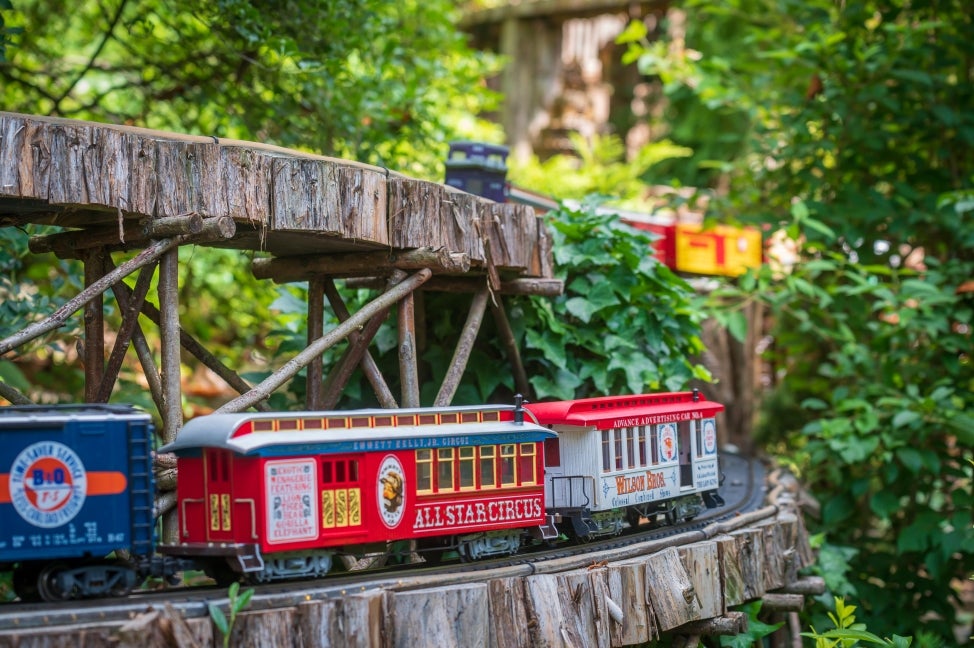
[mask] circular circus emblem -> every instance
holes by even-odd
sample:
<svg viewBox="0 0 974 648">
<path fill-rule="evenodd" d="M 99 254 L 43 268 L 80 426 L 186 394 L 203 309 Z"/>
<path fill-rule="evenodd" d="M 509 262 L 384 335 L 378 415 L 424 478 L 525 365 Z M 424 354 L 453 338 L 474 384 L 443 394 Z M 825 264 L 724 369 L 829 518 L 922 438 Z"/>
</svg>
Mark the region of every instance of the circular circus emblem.
<svg viewBox="0 0 974 648">
<path fill-rule="evenodd" d="M 72 520 L 78 513 L 84 504 L 87 488 L 87 475 L 83 464 L 78 456 L 71 448 L 59 443 L 44 441 L 26 447 L 15 459 L 10 471 L 9 490 L 12 503 L 21 517 L 34 526 L 45 528 L 58 527 Z"/>
<path fill-rule="evenodd" d="M 399 525 L 403 517 L 405 506 L 405 480 L 404 471 L 398 458 L 393 455 L 387 455 L 383 460 L 380 466 L 377 482 L 377 501 L 381 519 L 387 528 L 394 528 Z"/>
<path fill-rule="evenodd" d="M 713 454 L 716 450 L 716 438 L 715 423 L 713 419 L 708 419 L 703 422 L 704 449 L 707 454 Z"/>
<path fill-rule="evenodd" d="M 676 425 L 673 423 L 668 423 L 659 426 L 659 437 L 661 460 L 664 462 L 675 460 L 677 454 L 676 443 Z"/>
</svg>

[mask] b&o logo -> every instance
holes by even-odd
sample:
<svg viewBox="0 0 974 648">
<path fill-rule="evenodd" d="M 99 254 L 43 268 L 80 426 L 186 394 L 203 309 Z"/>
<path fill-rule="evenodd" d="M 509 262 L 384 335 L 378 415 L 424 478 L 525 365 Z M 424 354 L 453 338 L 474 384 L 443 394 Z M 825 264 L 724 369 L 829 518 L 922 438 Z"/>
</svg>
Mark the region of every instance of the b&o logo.
<svg viewBox="0 0 974 648">
<path fill-rule="evenodd" d="M 60 443 L 46 441 L 36 443 L 22 450 L 13 462 L 9 477 L 9 489 L 12 503 L 21 517 L 34 526 L 45 528 L 58 527 L 72 520 L 83 507 L 87 490 L 87 473 L 81 460 L 72 449 Z"/>
</svg>

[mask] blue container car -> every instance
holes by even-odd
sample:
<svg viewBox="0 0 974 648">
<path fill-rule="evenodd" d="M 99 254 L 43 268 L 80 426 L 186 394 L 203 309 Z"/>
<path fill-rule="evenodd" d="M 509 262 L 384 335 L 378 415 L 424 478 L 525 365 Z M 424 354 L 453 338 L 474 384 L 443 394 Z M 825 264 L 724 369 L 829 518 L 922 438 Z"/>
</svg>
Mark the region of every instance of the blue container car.
<svg viewBox="0 0 974 648">
<path fill-rule="evenodd" d="M 139 562 L 151 559 L 155 545 L 152 458 L 153 426 L 149 415 L 130 406 L 98 404 L 0 407 L 0 572 L 12 572 L 13 589 L 22 600 L 52 600 L 128 593 L 136 584 L 140 575 Z"/>
<path fill-rule="evenodd" d="M 476 195 L 498 202 L 507 202 L 506 163 L 509 152 L 508 147 L 477 142 L 452 142 L 450 146 L 446 167 L 445 184 Z"/>
</svg>

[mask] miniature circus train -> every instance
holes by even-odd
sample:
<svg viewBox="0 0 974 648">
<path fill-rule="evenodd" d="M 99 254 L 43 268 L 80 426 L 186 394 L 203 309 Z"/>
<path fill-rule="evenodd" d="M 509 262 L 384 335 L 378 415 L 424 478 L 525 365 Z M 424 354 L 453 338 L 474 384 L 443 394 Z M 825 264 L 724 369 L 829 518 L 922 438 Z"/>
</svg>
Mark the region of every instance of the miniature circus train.
<svg viewBox="0 0 974 648">
<path fill-rule="evenodd" d="M 690 519 L 709 507 L 721 506 L 715 415 L 724 408 L 693 391 L 513 405 L 308 412 L 213 414 L 188 421 L 174 442 L 158 449 L 177 455 L 176 542 L 155 545 L 151 508 L 154 494 L 150 464 L 151 425 L 148 415 L 124 406 L 92 405 L 0 408 L 0 472 L 0 510 L 0 571 L 13 571 L 13 589 L 23 599 L 57 599 L 124 593 L 146 575 L 163 576 L 192 564 L 222 583 L 242 578 L 255 582 L 321 576 L 355 558 L 375 554 L 421 555 L 429 563 L 455 555 L 464 561 L 518 553 L 524 546 L 617 534 L 629 527 Z"/>
</svg>

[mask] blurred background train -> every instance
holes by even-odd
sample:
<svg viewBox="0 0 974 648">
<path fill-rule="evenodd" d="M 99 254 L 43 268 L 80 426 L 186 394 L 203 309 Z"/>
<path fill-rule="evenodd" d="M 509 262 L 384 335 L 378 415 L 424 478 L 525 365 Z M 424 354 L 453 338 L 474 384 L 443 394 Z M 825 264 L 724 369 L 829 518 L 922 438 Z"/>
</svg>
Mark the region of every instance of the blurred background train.
<svg viewBox="0 0 974 648">
<path fill-rule="evenodd" d="M 384 552 L 395 543 L 433 563 L 454 552 L 463 561 L 518 553 L 523 546 L 620 534 L 629 525 L 676 523 L 721 505 L 716 416 L 724 407 L 695 391 L 595 398 L 515 405 L 307 412 L 216 414 L 190 419 L 172 443 L 157 449 L 177 455 L 177 543 L 157 544 L 152 463 L 154 436 L 150 415 L 126 406 L 96 404 L 0 407 L 0 572 L 12 572 L 12 587 L 22 601 L 126 594 L 150 575 L 164 576 L 191 563 L 221 583 L 242 579 L 255 582 L 326 575 L 337 559 Z"/>
</svg>

